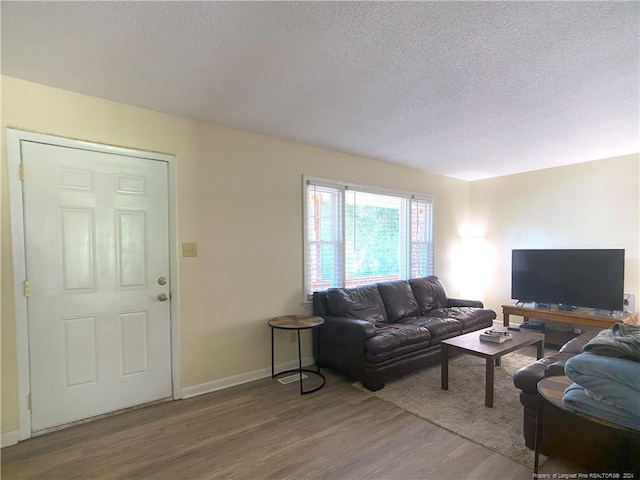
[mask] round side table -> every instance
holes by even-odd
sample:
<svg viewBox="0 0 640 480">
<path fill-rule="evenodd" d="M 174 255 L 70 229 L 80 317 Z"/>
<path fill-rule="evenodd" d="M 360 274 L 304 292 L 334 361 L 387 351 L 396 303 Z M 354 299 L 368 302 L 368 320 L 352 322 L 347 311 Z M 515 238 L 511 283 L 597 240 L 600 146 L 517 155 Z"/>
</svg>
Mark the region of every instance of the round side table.
<svg viewBox="0 0 640 480">
<path fill-rule="evenodd" d="M 579 416 L 595 423 L 617 430 L 626 432 L 637 433 L 637 431 L 625 426 L 591 415 L 570 410 L 563 405 L 562 401 L 565 389 L 573 383 L 567 376 L 550 376 L 539 381 L 537 385 L 538 395 L 536 417 L 536 426 L 534 450 L 534 474 L 538 474 L 539 464 L 539 450 L 542 437 L 543 419 L 545 403 L 552 405 L 564 411 L 568 414 Z"/>
<path fill-rule="evenodd" d="M 301 352 L 300 331 L 303 330 L 316 328 L 324 323 L 324 319 L 316 316 L 298 315 L 286 315 L 273 318 L 267 322 L 271 328 L 271 363 L 272 379 L 282 374 L 295 372 L 299 373 L 300 393 L 302 395 L 312 393 L 322 388 L 326 382 L 324 375 L 320 371 L 319 365 L 316 370 L 302 369 Z M 291 330 L 297 331 L 298 357 L 298 369 L 292 369 L 283 371 L 276 373 L 274 365 L 274 329 Z M 321 379 L 320 385 L 308 390 L 303 390 L 303 372 L 316 375 Z M 316 345 L 316 351 L 319 351 L 319 338 Z"/>
</svg>

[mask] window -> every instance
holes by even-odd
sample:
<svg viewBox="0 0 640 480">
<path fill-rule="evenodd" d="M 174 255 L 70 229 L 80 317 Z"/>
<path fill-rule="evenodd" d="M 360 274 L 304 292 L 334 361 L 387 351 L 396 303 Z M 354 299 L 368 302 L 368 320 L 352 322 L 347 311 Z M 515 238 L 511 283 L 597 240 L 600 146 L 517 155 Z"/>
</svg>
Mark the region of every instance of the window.
<svg viewBox="0 0 640 480">
<path fill-rule="evenodd" d="M 433 274 L 434 261 L 433 246 L 433 225 L 434 203 L 430 196 L 394 191 L 390 191 L 325 180 L 305 178 L 305 291 L 307 298 L 311 299 L 313 292 L 333 287 L 351 287 L 378 282 L 420 277 Z"/>
</svg>

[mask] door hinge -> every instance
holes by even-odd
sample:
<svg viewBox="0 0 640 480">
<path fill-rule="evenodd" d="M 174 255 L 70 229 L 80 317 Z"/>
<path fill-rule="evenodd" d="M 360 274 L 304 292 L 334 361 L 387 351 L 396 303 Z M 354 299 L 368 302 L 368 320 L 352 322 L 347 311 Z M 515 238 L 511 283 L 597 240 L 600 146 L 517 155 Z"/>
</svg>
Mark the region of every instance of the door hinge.
<svg viewBox="0 0 640 480">
<path fill-rule="evenodd" d="M 19 167 L 19 177 L 21 181 L 24 181 L 24 168 L 23 164 L 20 164 Z"/>
<path fill-rule="evenodd" d="M 23 286 L 24 295 L 25 297 L 29 297 L 30 291 L 30 286 L 28 281 L 24 281 Z"/>
<path fill-rule="evenodd" d="M 31 411 L 32 409 L 32 394 L 28 394 L 27 400 L 28 406 L 28 410 Z"/>
</svg>

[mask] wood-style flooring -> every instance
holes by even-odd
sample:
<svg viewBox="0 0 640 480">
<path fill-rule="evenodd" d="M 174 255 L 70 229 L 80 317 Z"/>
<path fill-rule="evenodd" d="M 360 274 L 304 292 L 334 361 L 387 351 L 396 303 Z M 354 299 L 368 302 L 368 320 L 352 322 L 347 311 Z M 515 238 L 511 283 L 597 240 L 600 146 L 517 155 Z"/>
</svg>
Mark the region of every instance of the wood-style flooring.
<svg viewBox="0 0 640 480">
<path fill-rule="evenodd" d="M 307 479 L 509 479 L 528 480 L 532 478 L 531 470 L 475 443 L 447 431 L 353 387 L 349 381 L 327 373 L 327 385 L 316 393 L 300 397 L 297 383 L 285 385 L 269 378 L 189 399 L 158 404 L 101 419 L 30 439 L 1 451 L 2 479 L 65 479 Z M 563 465 L 548 461 L 542 472 L 568 472 Z"/>
</svg>

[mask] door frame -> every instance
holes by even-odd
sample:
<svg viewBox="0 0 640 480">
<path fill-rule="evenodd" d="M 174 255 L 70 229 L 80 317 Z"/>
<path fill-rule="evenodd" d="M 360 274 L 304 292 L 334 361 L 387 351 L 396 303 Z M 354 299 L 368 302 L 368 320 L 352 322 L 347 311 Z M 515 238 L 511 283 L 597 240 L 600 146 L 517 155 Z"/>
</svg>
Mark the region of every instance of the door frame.
<svg viewBox="0 0 640 480">
<path fill-rule="evenodd" d="M 181 398 L 181 376 L 179 330 L 179 302 L 177 192 L 177 162 L 174 155 L 144 151 L 50 135 L 7 128 L 6 133 L 9 186 L 9 205 L 11 216 L 11 228 L 14 296 L 14 314 L 16 333 L 19 440 L 24 440 L 32 437 L 30 406 L 30 374 L 27 298 L 23 294 L 23 283 L 26 278 L 26 263 L 24 225 L 23 182 L 20 178 L 20 167 L 22 163 L 21 142 L 28 141 L 51 145 L 87 150 L 91 151 L 165 162 L 168 167 L 169 241 L 170 295 L 171 300 L 170 313 L 172 396 L 175 401 Z"/>
</svg>

